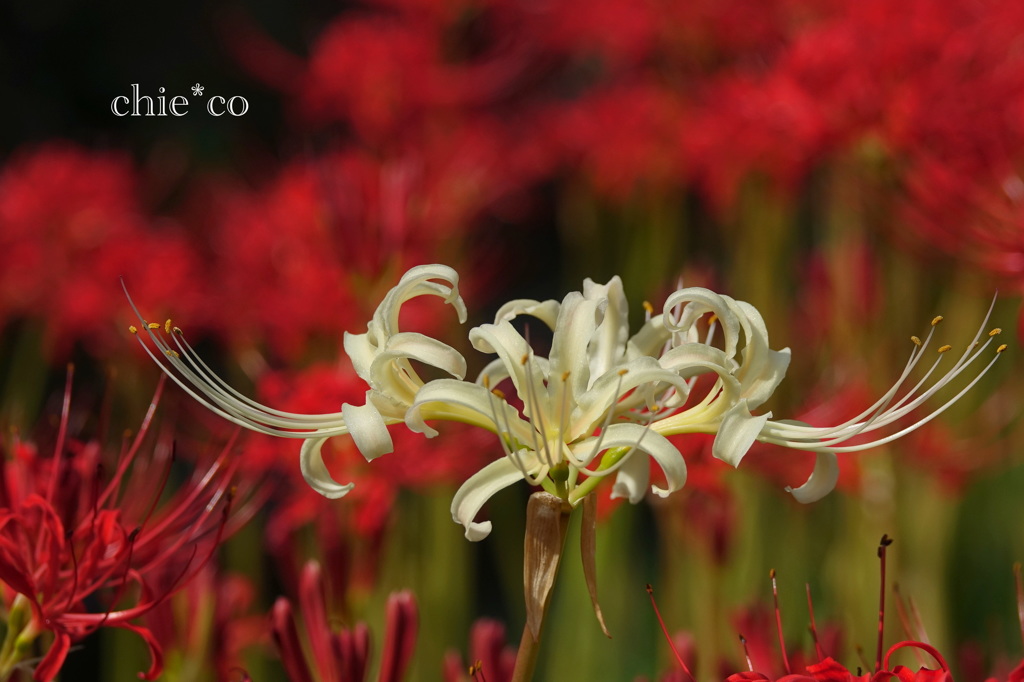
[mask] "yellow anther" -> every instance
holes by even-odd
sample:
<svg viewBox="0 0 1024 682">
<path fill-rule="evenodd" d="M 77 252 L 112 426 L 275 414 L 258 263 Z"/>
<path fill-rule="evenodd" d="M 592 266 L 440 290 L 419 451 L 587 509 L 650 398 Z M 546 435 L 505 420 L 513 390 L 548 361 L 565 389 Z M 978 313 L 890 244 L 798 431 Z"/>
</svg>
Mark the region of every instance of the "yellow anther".
<svg viewBox="0 0 1024 682">
<path fill-rule="evenodd" d="M 167 355 L 172 357 L 179 358 L 180 354 L 176 351 L 172 349 L 167 349 L 165 352 Z"/>
<path fill-rule="evenodd" d="M 998 347 L 996 351 L 998 353 L 996 354 L 1001 353 L 1007 349 L 1008 345 L 1007 344 L 1003 344 Z"/>
<path fill-rule="evenodd" d="M 653 315 L 654 311 L 654 307 L 650 302 L 645 300 L 642 304 L 645 311 L 649 314 Z"/>
<path fill-rule="evenodd" d="M 561 375 L 561 379 L 563 383 L 567 381 L 570 375 L 570 371 L 566 371 Z"/>
<path fill-rule="evenodd" d="M 622 377 L 628 374 L 629 370 L 624 368 L 618 371 L 618 376 Z"/>
<path fill-rule="evenodd" d="M 921 346 L 922 342 L 918 336 L 915 335 L 910 337 L 911 341 L 917 346 Z"/>
<path fill-rule="evenodd" d="M 183 335 L 183 331 L 178 327 L 176 326 L 172 328 L 172 332 L 175 334 L 179 335 Z"/>
<path fill-rule="evenodd" d="M 505 400 L 506 396 L 505 395 L 501 390 L 497 389 L 494 389 L 490 392 L 497 397 L 502 400 Z"/>
<path fill-rule="evenodd" d="M 989 337 L 993 337 L 1000 334 L 1003 330 L 1000 328 L 993 328 L 988 334 Z"/>
<path fill-rule="evenodd" d="M 485 389 L 490 389 L 490 379 L 489 375 L 484 374 L 482 377 L 481 383 Z"/>
<path fill-rule="evenodd" d="M 931 326 L 935 326 L 937 325 L 944 319 L 943 316 L 939 315 L 934 317 L 931 322 Z"/>
<path fill-rule="evenodd" d="M 521 364 L 524 365 L 528 364 L 529 358 L 529 354 L 527 353 L 522 356 L 521 360 Z"/>
<path fill-rule="evenodd" d="M 171 320 L 169 317 L 164 323 L 164 327 L 165 333 L 170 334 L 172 329 Z"/>
<path fill-rule="evenodd" d="M 154 330 L 158 329 L 161 327 L 160 323 L 148 323 L 148 325 L 147 325 L 149 329 Z"/>
<path fill-rule="evenodd" d="M 137 334 L 138 330 L 134 325 L 130 325 L 128 328 L 131 334 Z"/>
<path fill-rule="evenodd" d="M 709 325 L 715 324 L 718 320 L 719 319 L 716 314 L 712 314 L 709 319 L 708 322 Z"/>
<path fill-rule="evenodd" d="M 942 346 L 938 349 L 938 353 L 944 353 L 950 350 L 951 350 L 952 346 L 947 344 Z"/>
</svg>

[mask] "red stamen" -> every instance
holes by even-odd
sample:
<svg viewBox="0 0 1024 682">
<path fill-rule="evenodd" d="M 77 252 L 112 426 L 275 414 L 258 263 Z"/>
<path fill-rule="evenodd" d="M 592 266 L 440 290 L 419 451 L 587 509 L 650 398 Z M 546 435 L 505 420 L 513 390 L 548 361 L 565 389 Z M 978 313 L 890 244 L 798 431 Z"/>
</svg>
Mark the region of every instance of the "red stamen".
<svg viewBox="0 0 1024 682">
<path fill-rule="evenodd" d="M 153 419 L 166 382 L 166 377 L 161 375 L 147 411 L 133 440 L 127 451 L 123 452 L 118 463 L 118 467 L 114 475 L 107 485 L 100 497 L 99 506 L 103 505 L 111 495 L 119 489 L 122 478 L 141 447 L 143 441 L 148 432 Z"/>
<path fill-rule="evenodd" d="M 1020 562 L 1015 562 L 1014 567 L 1015 583 L 1016 587 L 1017 597 L 1018 617 L 1021 629 L 1022 642 L 1024 639 L 1024 578 L 1022 578 L 1022 566 Z"/>
<path fill-rule="evenodd" d="M 920 634 L 916 632 L 908 616 L 908 611 L 904 601 L 904 597 L 899 588 L 899 584 L 895 582 L 893 588 L 896 601 L 896 605 L 899 617 L 906 636 L 908 640 L 912 640 L 921 639 Z M 924 659 L 919 649 L 915 649 L 915 653 L 918 659 L 920 665 L 924 665 Z"/>
<path fill-rule="evenodd" d="M 689 678 L 691 682 L 695 682 L 693 675 L 679 653 L 669 633 L 653 595 L 653 588 L 650 584 L 646 584 L 646 589 L 649 595 L 651 603 L 665 638 L 668 642 L 672 653 L 679 666 Z"/>
<path fill-rule="evenodd" d="M 792 673 L 786 650 L 782 628 L 781 617 L 778 595 L 776 575 L 775 569 L 770 569 L 770 576 L 772 584 L 775 618 L 779 643 L 785 670 L 788 675 Z"/>
<path fill-rule="evenodd" d="M 823 661 L 826 657 L 820 644 L 819 638 L 816 629 L 816 625 L 809 583 L 805 583 L 805 587 L 807 596 L 808 609 L 810 618 L 810 631 L 815 647 L 816 655 L 819 661 Z"/>
<path fill-rule="evenodd" d="M 78 576 L 78 564 L 74 544 L 73 532 L 69 530 L 66 534 L 66 539 L 71 557 L 73 567 L 72 576 L 72 586 L 63 610 L 69 612 L 74 602 L 74 598 L 77 592 Z"/>
<path fill-rule="evenodd" d="M 886 563 L 886 550 L 888 546 L 892 544 L 892 540 L 885 534 L 882 535 L 877 554 L 880 560 L 880 585 L 879 618 L 876 655 L 874 673 L 881 671 L 882 661 L 885 599 Z"/>
<path fill-rule="evenodd" d="M 59 429 L 53 457 L 53 462 L 46 500 L 52 504 L 61 474 L 63 454 L 69 419 L 72 382 L 74 371 L 74 365 L 69 363 L 67 367 L 67 373 Z"/>
<path fill-rule="evenodd" d="M 743 648 L 744 656 L 750 672 L 754 672 L 754 670 L 748 647 L 746 638 L 741 634 L 739 634 L 739 640 Z"/>
<path fill-rule="evenodd" d="M 176 460 L 176 441 L 172 441 L 171 446 L 171 453 L 166 466 L 159 489 L 153 498 L 152 504 L 140 524 L 140 528 L 145 527 L 157 507 L 161 498 L 165 491 L 173 465 Z"/>
<path fill-rule="evenodd" d="M 894 583 L 893 589 L 896 602 L 896 606 L 899 618 L 905 634 L 908 639 L 917 639 L 909 619 L 903 596 L 899 587 L 899 583 Z"/>
</svg>

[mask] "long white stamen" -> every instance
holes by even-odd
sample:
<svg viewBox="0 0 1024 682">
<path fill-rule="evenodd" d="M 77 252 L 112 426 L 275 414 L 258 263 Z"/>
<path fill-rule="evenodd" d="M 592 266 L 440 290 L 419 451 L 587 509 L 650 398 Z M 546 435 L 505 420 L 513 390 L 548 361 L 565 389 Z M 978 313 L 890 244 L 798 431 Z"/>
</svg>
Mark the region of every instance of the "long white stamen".
<svg viewBox="0 0 1024 682">
<path fill-rule="evenodd" d="M 861 445 L 845 446 L 839 445 L 858 435 L 874 431 L 894 423 L 922 405 L 940 390 L 954 380 L 976 361 L 1002 330 L 996 329 L 989 331 L 987 340 L 979 344 L 994 306 L 994 299 L 981 325 L 972 340 L 952 367 L 927 390 L 918 393 L 931 376 L 950 346 L 944 346 L 939 349 L 940 357 L 935 361 L 921 380 L 893 405 L 892 400 L 925 351 L 932 336 L 931 331 L 923 343 L 916 337 L 912 337 L 916 347 L 896 384 L 876 403 L 857 417 L 837 426 L 822 428 L 800 425 L 771 423 L 759 440 L 797 449 L 842 452 L 860 451 L 888 443 L 931 421 L 958 400 L 986 374 L 1006 348 L 1005 344 L 998 348 L 996 354 L 968 385 L 941 406 L 923 418 L 895 433 Z M 942 317 L 936 317 L 932 324 L 933 330 Z"/>
</svg>

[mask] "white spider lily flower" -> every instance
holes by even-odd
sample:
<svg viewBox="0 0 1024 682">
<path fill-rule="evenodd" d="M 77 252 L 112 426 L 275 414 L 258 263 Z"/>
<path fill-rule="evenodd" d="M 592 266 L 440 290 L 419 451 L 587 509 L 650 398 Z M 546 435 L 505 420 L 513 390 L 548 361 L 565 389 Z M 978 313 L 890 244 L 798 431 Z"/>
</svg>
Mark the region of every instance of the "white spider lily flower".
<svg viewBox="0 0 1024 682">
<path fill-rule="evenodd" d="M 501 307 L 494 322 L 471 330 L 470 339 L 476 349 L 499 356 L 483 370 L 476 383 L 437 379 L 420 390 L 405 419 L 410 429 L 436 435 L 427 420 L 456 420 L 477 424 L 498 434 L 506 456 L 485 467 L 462 486 L 453 500 L 453 518 L 465 526 L 468 539 L 477 540 L 489 534 L 490 523 L 473 521 L 479 509 L 495 492 L 521 479 L 577 504 L 602 477 L 615 473 L 612 495 L 638 502 L 650 487 L 647 454 L 664 470 L 667 487 L 650 486 L 655 494 L 663 497 L 685 485 L 686 465 L 680 451 L 664 436 L 688 432 L 716 432 L 725 449 L 742 447 L 751 423 L 763 424 L 763 418 L 739 419 L 732 415 L 725 429 L 722 424 L 738 404 L 756 408 L 769 397 L 788 367 L 789 351 L 770 351 L 764 323 L 754 307 L 700 288 L 682 289 L 666 301 L 666 313 L 650 319 L 633 338 L 628 336 L 628 310 L 621 281 L 617 276 L 603 286 L 586 279 L 583 292 L 572 292 L 561 301 L 518 300 Z M 553 333 L 549 357 L 538 357 L 510 321 L 525 314 L 544 322 Z M 713 332 L 701 340 L 695 322 L 710 311 L 724 331 L 724 350 L 712 346 Z M 717 374 L 717 381 L 701 399 L 692 396 L 698 375 Z M 513 407 L 502 392 L 491 388 L 509 379 L 522 408 Z"/>
<path fill-rule="evenodd" d="M 1004 344 L 961 391 L 921 419 L 868 441 L 850 444 L 850 440 L 894 426 L 975 364 L 1000 330 L 994 329 L 982 340 L 992 307 L 967 350 L 937 379 L 932 380 L 950 347 L 941 346 L 935 361 L 918 383 L 903 391 L 930 346 L 938 318 L 924 341 L 912 336 L 916 347 L 896 383 L 869 409 L 836 427 L 820 427 L 753 414 L 770 398 L 788 370 L 790 350 L 771 350 L 765 323 L 753 305 L 701 288 L 684 288 L 669 296 L 659 316 L 646 303 L 647 319 L 637 334 L 629 336 L 628 309 L 621 281 L 617 276 L 602 286 L 586 279 L 582 292 L 571 292 L 561 301 L 513 300 L 499 309 L 494 322 L 471 329 L 469 339 L 476 350 L 497 355 L 472 383 L 464 380 L 466 360 L 450 346 L 424 335 L 400 331 L 397 318 L 404 302 L 421 295 L 437 295 L 455 308 L 461 322 L 467 318 L 455 271 L 435 264 L 411 269 L 379 306 L 365 334 L 346 335 L 344 346 L 359 376 L 369 385 L 364 406 L 343 405 L 340 413 L 317 415 L 288 414 L 256 403 L 230 388 L 199 359 L 176 327 L 142 323 L 157 352 L 139 339 L 155 361 L 191 395 L 216 413 L 241 426 L 272 435 L 305 439 L 300 456 L 302 472 L 312 487 L 328 497 L 339 497 L 352 488 L 331 479 L 319 451 L 326 438 L 348 433 L 368 461 L 393 449 L 386 425 L 399 423 L 431 437 L 438 434 L 427 422 L 443 420 L 473 424 L 496 433 L 505 454 L 463 483 L 452 501 L 452 515 L 472 541 L 488 535 L 491 523 L 474 520 L 484 504 L 498 491 L 524 479 L 575 506 L 607 476 L 615 474 L 611 495 L 639 502 L 649 490 L 664 497 L 686 484 L 686 461 L 666 436 L 690 433 L 714 433 L 713 456 L 737 467 L 755 440 L 818 454 L 814 470 L 805 484 L 789 491 L 801 502 L 815 501 L 833 489 L 838 479 L 838 453 L 861 450 L 887 443 L 934 419 L 975 385 L 1006 348 Z M 535 317 L 553 331 L 549 356 L 541 358 L 512 323 L 519 316 Z M 423 382 L 411 360 L 439 368 L 453 377 Z M 649 456 L 665 473 L 666 487 L 650 486 Z M 516 399 L 507 399 L 498 384 L 510 383 Z M 176 348 L 169 346 L 163 334 L 170 335 Z"/>
<path fill-rule="evenodd" d="M 410 361 L 414 360 L 440 369 L 460 379 L 466 375 L 466 361 L 455 349 L 423 334 L 400 331 L 398 320 L 401 307 L 411 299 L 426 295 L 438 296 L 454 308 L 461 323 L 466 321 L 466 308 L 458 290 L 458 275 L 452 268 L 441 265 L 425 265 L 410 269 L 379 305 L 364 334 L 345 334 L 344 345 L 357 373 L 369 386 L 365 406 L 343 404 L 340 412 L 310 415 L 280 411 L 251 400 L 231 387 L 213 372 L 186 341 L 183 333 L 168 320 L 163 324 L 146 322 L 129 296 L 129 301 L 142 326 L 137 338 L 150 357 L 186 392 L 213 412 L 238 425 L 263 434 L 304 440 L 300 453 L 300 467 L 307 482 L 318 492 L 330 498 L 342 497 L 354 484 L 340 484 L 332 478 L 323 461 L 321 447 L 328 438 L 348 434 L 368 461 L 391 451 L 393 447 L 386 425 L 404 422 L 404 413 L 424 383 Z"/>
</svg>

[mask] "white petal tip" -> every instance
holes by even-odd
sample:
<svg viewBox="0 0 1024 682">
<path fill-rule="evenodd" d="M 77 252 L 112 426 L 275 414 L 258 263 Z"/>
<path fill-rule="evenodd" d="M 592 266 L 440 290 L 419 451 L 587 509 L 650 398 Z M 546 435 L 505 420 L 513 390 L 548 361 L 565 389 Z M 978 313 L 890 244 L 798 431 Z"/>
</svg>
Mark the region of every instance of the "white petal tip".
<svg viewBox="0 0 1024 682">
<path fill-rule="evenodd" d="M 492 529 L 492 523 L 488 521 L 484 522 L 471 522 L 466 527 L 465 536 L 467 540 L 474 542 L 481 541 L 489 535 Z"/>
</svg>

